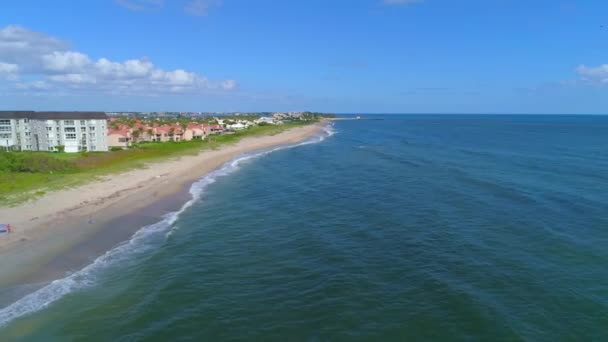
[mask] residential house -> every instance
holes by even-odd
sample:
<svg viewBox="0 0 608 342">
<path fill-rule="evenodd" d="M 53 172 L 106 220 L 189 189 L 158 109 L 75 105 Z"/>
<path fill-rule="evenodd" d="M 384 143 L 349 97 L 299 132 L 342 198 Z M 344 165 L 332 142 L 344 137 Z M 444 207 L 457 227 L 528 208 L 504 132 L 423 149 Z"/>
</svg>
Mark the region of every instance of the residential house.
<svg viewBox="0 0 608 342">
<path fill-rule="evenodd" d="M 209 125 L 209 133 L 212 134 L 221 134 L 224 130 L 223 126 L 219 124 L 213 124 Z"/>
<path fill-rule="evenodd" d="M 131 133 L 129 129 L 125 127 L 121 127 L 118 129 L 108 129 L 107 143 L 109 147 L 117 147 L 125 149 L 131 145 L 132 137 Z"/>
<path fill-rule="evenodd" d="M 170 139 L 171 137 L 173 141 L 184 141 L 185 139 L 185 131 L 181 126 L 177 124 L 174 124 L 170 126 Z"/>
<path fill-rule="evenodd" d="M 166 142 L 171 140 L 170 136 L 169 135 L 171 134 L 170 127 L 166 125 L 162 126 L 155 125 L 153 128 L 153 141 L 160 142 Z"/>
<path fill-rule="evenodd" d="M 190 123 L 187 125 L 185 139 L 190 140 L 187 138 L 198 140 L 206 139 L 205 138 L 209 133 L 209 124 L 204 124 Z"/>
<path fill-rule="evenodd" d="M 262 123 L 271 124 L 276 124 L 277 119 L 276 121 L 274 118 L 266 117 L 260 117 L 259 119 L 255 120 L 255 123 L 258 124 Z"/>
<path fill-rule="evenodd" d="M 143 141 L 152 141 L 152 136 L 149 131 L 150 131 L 150 127 L 146 125 L 139 120 L 133 125 L 134 126 L 130 129 L 132 140 L 135 143 Z"/>
<path fill-rule="evenodd" d="M 240 122 L 238 122 L 236 123 L 231 125 L 227 125 L 227 128 L 233 130 L 242 130 L 248 127 L 248 126 Z"/>
<path fill-rule="evenodd" d="M 171 125 L 164 125 L 160 126 L 156 125 L 152 127 L 153 134 L 152 141 L 160 142 L 175 141 L 191 140 L 191 133 L 187 134 L 185 130 L 181 126 L 177 124 L 173 124 Z"/>
</svg>

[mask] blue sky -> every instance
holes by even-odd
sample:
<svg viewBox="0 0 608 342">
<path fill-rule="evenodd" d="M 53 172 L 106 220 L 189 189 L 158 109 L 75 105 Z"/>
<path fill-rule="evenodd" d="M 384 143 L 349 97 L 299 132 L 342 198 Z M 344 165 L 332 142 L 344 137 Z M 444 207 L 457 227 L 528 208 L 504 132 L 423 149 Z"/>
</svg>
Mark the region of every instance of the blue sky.
<svg viewBox="0 0 608 342">
<path fill-rule="evenodd" d="M 306 110 L 349 113 L 577 113 L 608 114 L 608 2 L 587 0 L 310 0 L 106 0 L 68 1 L 6 0 L 0 16 L 0 109 L 71 110 L 245 111 Z"/>
</svg>

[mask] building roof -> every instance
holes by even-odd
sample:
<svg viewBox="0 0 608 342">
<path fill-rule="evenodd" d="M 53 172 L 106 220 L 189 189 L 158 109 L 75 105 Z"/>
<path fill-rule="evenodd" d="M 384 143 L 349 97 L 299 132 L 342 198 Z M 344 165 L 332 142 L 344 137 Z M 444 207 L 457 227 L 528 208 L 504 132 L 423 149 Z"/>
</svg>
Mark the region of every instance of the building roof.
<svg viewBox="0 0 608 342">
<path fill-rule="evenodd" d="M 130 136 L 130 132 L 126 129 L 119 129 L 117 130 L 109 128 L 107 135 L 109 136 L 112 135 L 118 135 L 126 137 L 128 137 Z"/>
<path fill-rule="evenodd" d="M 35 112 L 31 111 L 0 111 L 0 119 L 19 119 L 28 118 Z"/>
<path fill-rule="evenodd" d="M 0 119 L 25 119 L 52 120 L 81 120 L 100 119 L 105 120 L 109 117 L 103 112 L 75 112 L 77 111 L 69 112 L 45 112 L 23 111 L 0 111 Z"/>
<path fill-rule="evenodd" d="M 164 125 L 162 126 L 156 127 L 157 132 L 166 133 L 171 133 L 171 129 L 173 129 L 173 134 L 182 134 L 181 129 L 173 125 Z"/>
</svg>

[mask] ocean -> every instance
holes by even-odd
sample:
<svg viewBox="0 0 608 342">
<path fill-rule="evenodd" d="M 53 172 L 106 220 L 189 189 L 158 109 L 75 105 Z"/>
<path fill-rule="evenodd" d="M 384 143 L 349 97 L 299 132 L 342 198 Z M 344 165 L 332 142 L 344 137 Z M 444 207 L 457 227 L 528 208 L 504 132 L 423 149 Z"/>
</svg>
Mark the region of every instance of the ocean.
<svg viewBox="0 0 608 342">
<path fill-rule="evenodd" d="M 241 156 L 192 185 L 193 199 L 158 223 L 145 227 L 88 266 L 51 283 L 0 310 L 0 340 L 47 341 L 241 341 L 329 341 L 352 340 L 399 341 L 407 340 L 608 341 L 608 116 L 505 115 L 382 115 L 383 121 L 337 121 L 306 143 Z"/>
</svg>

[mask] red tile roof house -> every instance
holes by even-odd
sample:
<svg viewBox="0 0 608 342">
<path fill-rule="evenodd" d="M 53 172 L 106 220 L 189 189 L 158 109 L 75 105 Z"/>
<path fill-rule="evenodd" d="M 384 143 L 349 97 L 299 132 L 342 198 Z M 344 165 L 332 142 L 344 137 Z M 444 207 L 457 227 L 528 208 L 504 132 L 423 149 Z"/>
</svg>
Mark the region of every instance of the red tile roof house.
<svg viewBox="0 0 608 342">
<path fill-rule="evenodd" d="M 153 132 L 154 136 L 153 141 L 160 142 L 166 142 L 171 140 L 169 136 L 170 132 L 170 127 L 166 125 L 162 126 L 156 126 L 153 128 Z"/>
<path fill-rule="evenodd" d="M 108 128 L 107 143 L 108 147 L 112 148 L 113 147 L 119 147 L 125 149 L 130 146 L 131 138 L 131 134 L 128 128 L 124 127 L 120 127 L 119 129 Z"/>
<path fill-rule="evenodd" d="M 210 134 L 221 134 L 224 130 L 222 126 L 222 125 L 217 124 L 214 124 L 210 125 Z"/>
<path fill-rule="evenodd" d="M 203 124 L 191 123 L 189 124 L 188 124 L 184 135 L 184 139 L 189 140 L 196 139 L 194 140 L 199 140 L 206 139 L 204 138 L 208 135 L 209 129 L 209 125 L 207 124 Z"/>
<path fill-rule="evenodd" d="M 168 125 L 158 126 L 153 128 L 154 134 L 155 136 L 153 140 L 159 142 L 176 141 L 180 141 L 185 140 L 188 136 L 185 135 L 185 131 L 178 125 L 174 124 L 172 125 Z M 188 140 L 192 139 L 191 138 L 186 140 Z"/>
<path fill-rule="evenodd" d="M 217 133 L 223 131 L 220 125 L 214 125 L 193 123 L 189 123 L 185 129 L 177 123 L 169 125 L 162 125 L 154 124 L 151 126 L 138 122 L 131 128 L 123 124 L 119 125 L 116 129 L 109 129 L 108 134 L 108 147 L 117 147 L 126 148 L 137 142 L 146 141 L 164 142 L 171 141 L 189 141 L 194 139 L 201 140 L 206 138 L 213 130 Z"/>
<path fill-rule="evenodd" d="M 174 124 L 175 125 L 171 125 L 170 132 L 170 137 L 172 137 L 173 141 L 181 141 L 185 140 L 184 138 L 185 132 L 183 128 L 181 126 Z"/>
<path fill-rule="evenodd" d="M 153 136 L 150 131 L 153 128 L 150 126 L 148 126 L 139 122 L 136 122 L 130 130 L 133 142 L 149 141 L 153 141 Z"/>
</svg>

